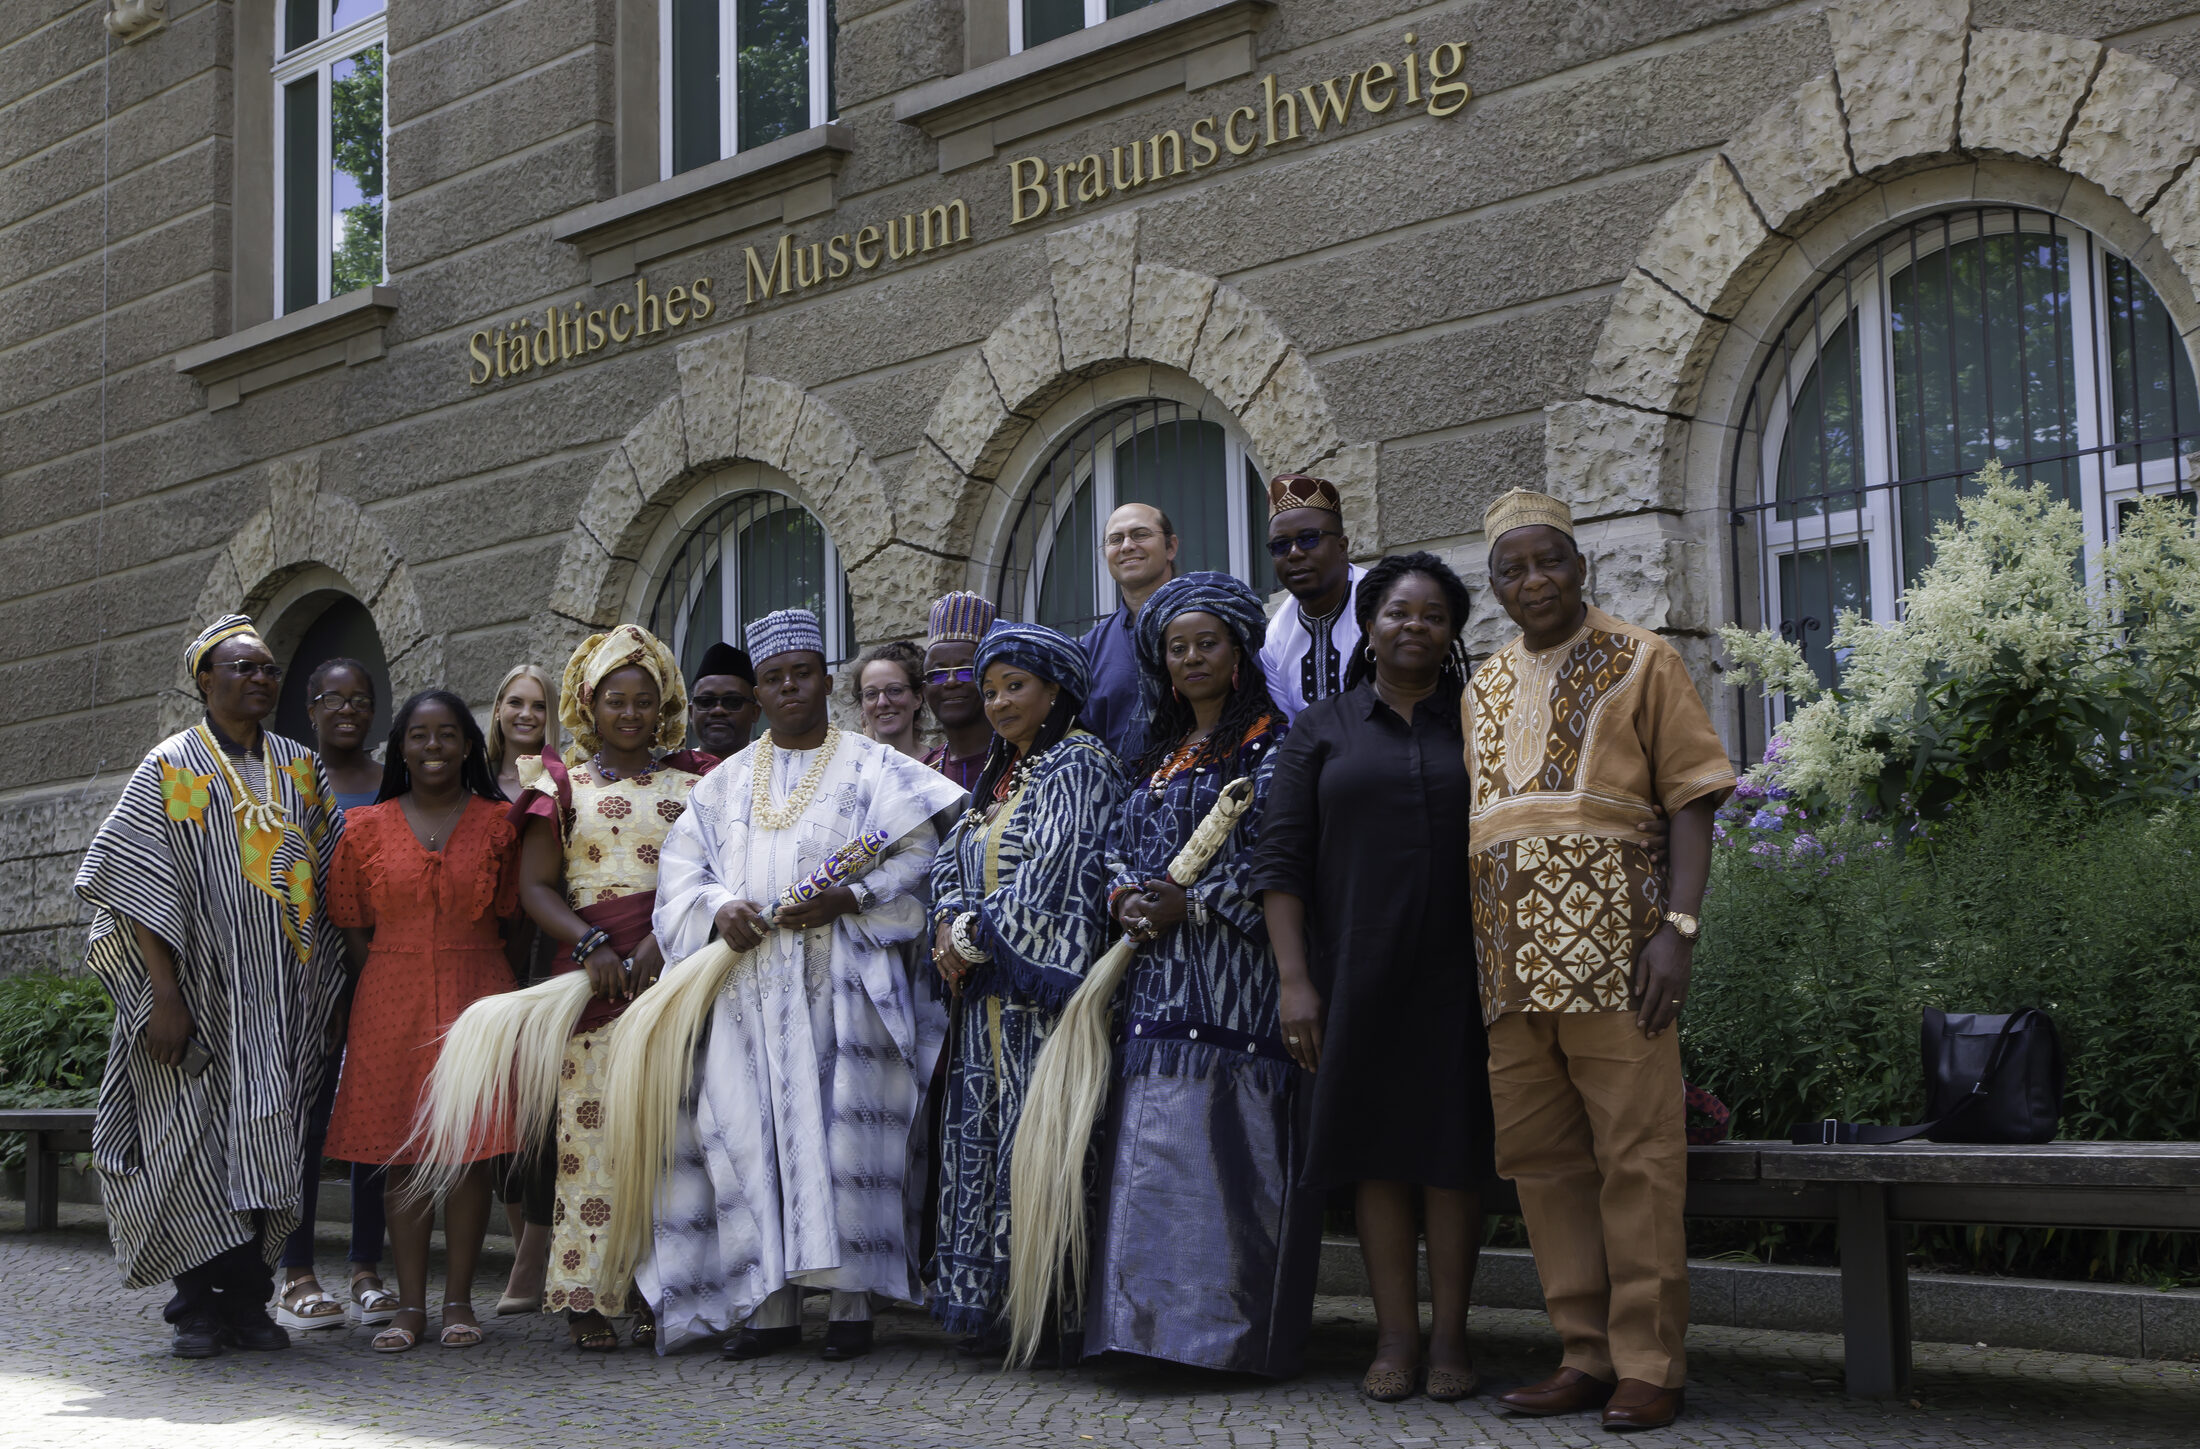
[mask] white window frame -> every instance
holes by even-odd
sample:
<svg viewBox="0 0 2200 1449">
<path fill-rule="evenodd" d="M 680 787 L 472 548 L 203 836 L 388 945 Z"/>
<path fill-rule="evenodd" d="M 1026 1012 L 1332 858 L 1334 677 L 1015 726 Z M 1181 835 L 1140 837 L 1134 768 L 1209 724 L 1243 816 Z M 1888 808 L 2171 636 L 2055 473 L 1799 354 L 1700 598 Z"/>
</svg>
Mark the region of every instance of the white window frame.
<svg viewBox="0 0 2200 1449">
<path fill-rule="evenodd" d="M 719 137 L 718 160 L 737 154 L 737 0 L 718 0 L 719 79 L 718 92 Z M 832 97 L 830 58 L 833 48 L 826 30 L 832 23 L 828 0 L 807 0 L 809 13 L 809 126 L 814 128 L 837 119 L 829 103 Z M 659 54 L 658 58 L 660 163 L 660 179 L 670 179 L 674 174 L 674 141 L 671 0 L 658 0 Z"/>
<path fill-rule="evenodd" d="M 329 34 L 334 0 L 318 0 L 320 39 L 283 54 L 284 5 L 277 3 L 274 18 L 277 57 L 271 69 L 271 104 L 273 112 L 273 293 L 275 317 L 285 315 L 286 277 L 286 166 L 288 139 L 284 95 L 288 86 L 313 75 L 318 88 L 316 153 L 318 157 L 315 214 L 318 222 L 316 303 L 331 300 L 333 251 L 331 99 L 332 68 L 371 46 L 381 46 L 384 58 L 383 144 L 384 190 L 382 280 L 387 281 L 388 222 L 388 99 L 389 51 L 387 35 L 387 6 L 338 32 Z"/>
<path fill-rule="evenodd" d="M 1809 339 L 1789 360 L 1760 439 L 1759 476 L 1764 509 L 1759 534 L 1759 589 L 1767 621 L 1791 617 L 1779 584 L 1781 559 L 1862 544 L 1867 552 L 1867 616 L 1882 624 L 1899 618 L 1902 605 L 1898 499 L 1892 487 L 1897 444 L 1893 395 L 1893 343 L 1883 285 L 1911 264 L 1904 253 L 1904 268 L 1854 268 L 1842 307 L 1823 310 Z M 2144 268 L 2099 236 L 2060 217 L 2051 217 L 2052 229 L 2026 228 L 2026 235 L 2057 235 L 2067 240 L 2070 257 L 2070 318 L 2078 483 L 2089 580 L 2098 582 L 2099 543 L 2115 529 L 2121 505 L 2145 491 L 2155 493 L 2177 480 L 2178 458 L 2118 464 L 2114 448 L 2113 362 L 2105 299 L 2107 258 L 2113 253 L 2144 278 Z M 1796 397 L 1844 314 L 1856 318 L 1864 498 L 1861 507 L 1781 518 L 1778 511 L 1781 457 Z M 1957 213 L 1947 232 L 1916 253 L 1921 259 L 1948 241 L 1960 244 L 1979 236 L 1978 218 Z M 2014 230 L 2008 211 L 1988 212 L 1987 236 Z M 1771 727 L 1785 716 L 1785 699 L 1767 700 Z M 1824 620 L 1829 647 L 1833 619 Z"/>
<path fill-rule="evenodd" d="M 667 572 L 684 551 L 688 541 L 727 505 L 762 493 L 775 495 L 816 522 L 822 538 L 825 579 L 825 606 L 821 621 L 830 656 L 840 650 L 850 635 L 845 610 L 849 584 L 831 532 L 802 500 L 782 489 L 761 485 L 741 487 L 703 509 L 681 534 L 667 561 Z M 727 556 L 726 543 L 739 537 L 741 528 L 719 531 L 693 573 L 674 613 L 674 629 L 665 641 L 676 659 L 683 656 L 690 620 L 713 566 L 720 566 L 720 631 L 730 637 L 749 622 L 742 617 L 738 558 Z M 828 663 L 845 662 L 830 657 Z M 655 600 L 656 589 L 648 597 Z"/>
</svg>

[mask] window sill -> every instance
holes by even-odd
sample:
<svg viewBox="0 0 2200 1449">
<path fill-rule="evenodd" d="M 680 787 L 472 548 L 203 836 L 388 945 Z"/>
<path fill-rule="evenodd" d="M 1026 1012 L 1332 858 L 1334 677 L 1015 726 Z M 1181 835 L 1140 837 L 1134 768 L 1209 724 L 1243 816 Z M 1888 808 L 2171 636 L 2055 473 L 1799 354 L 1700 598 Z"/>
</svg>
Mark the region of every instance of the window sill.
<svg viewBox="0 0 2200 1449">
<path fill-rule="evenodd" d="M 1253 72 L 1255 65 L 1253 38 L 1274 0 L 1164 0 L 965 73 L 916 87 L 895 100 L 895 119 L 917 126 L 939 142 L 939 171 L 946 173 L 993 159 L 998 147 L 1043 130 L 1058 127 L 1150 95 L 1176 90 L 1190 91 Z"/>
<path fill-rule="evenodd" d="M 554 224 L 553 236 L 580 248 L 590 259 L 592 285 L 627 278 L 650 260 L 753 227 L 775 223 L 787 225 L 834 209 L 836 178 L 854 145 L 851 131 L 830 122 L 568 213 Z"/>
<path fill-rule="evenodd" d="M 352 366 L 384 356 L 384 329 L 397 311 L 400 299 L 396 288 L 377 285 L 365 287 L 183 351 L 175 357 L 174 368 L 193 377 L 205 390 L 209 411 L 237 405 L 245 395 L 337 365 Z"/>
</svg>

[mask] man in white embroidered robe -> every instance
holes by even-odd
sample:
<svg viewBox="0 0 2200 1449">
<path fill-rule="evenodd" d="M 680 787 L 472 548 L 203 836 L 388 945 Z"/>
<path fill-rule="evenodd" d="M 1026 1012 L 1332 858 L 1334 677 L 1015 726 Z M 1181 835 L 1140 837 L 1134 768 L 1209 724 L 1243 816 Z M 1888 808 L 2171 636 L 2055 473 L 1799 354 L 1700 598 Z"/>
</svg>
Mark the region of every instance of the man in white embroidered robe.
<svg viewBox="0 0 2200 1449">
<path fill-rule="evenodd" d="M 853 1358 L 870 1349 L 870 1299 L 918 1300 L 917 1223 L 925 1176 L 923 1099 L 945 1035 L 946 1012 L 933 991 L 911 978 L 909 944 L 923 933 L 923 890 L 938 837 L 931 817 L 957 804 L 963 792 L 919 761 L 827 723 L 829 680 L 818 623 L 802 611 L 783 611 L 748 626 L 768 733 L 707 776 L 662 848 L 654 928 L 669 961 L 685 958 L 719 935 L 740 950 L 761 939 L 719 996 L 698 1059 L 695 1097 L 657 1201 L 654 1246 L 636 1279 L 655 1307 L 665 1347 L 738 1329 L 724 1347 L 728 1358 L 754 1358 L 798 1343 L 802 1289 L 831 1291 L 826 1357 Z M 888 834 L 886 852 L 868 873 L 780 916 L 780 929 L 764 932 L 757 914 L 844 844 L 874 829 Z"/>
</svg>

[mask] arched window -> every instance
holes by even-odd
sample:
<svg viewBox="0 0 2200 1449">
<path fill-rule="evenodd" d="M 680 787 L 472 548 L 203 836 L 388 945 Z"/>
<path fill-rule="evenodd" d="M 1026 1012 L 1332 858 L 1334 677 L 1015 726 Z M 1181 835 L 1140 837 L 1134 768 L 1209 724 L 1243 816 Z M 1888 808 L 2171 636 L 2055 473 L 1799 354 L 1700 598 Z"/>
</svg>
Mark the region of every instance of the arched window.
<svg viewBox="0 0 2200 1449">
<path fill-rule="evenodd" d="M 736 492 L 701 516 L 675 554 L 651 610 L 648 627 L 670 646 L 690 679 L 710 645 L 721 640 L 746 648 L 745 625 L 765 614 L 783 608 L 807 608 L 822 620 L 829 655 L 835 663 L 852 653 L 850 596 L 837 551 L 820 522 L 790 496 L 766 488 Z"/>
<path fill-rule="evenodd" d="M 1151 503 L 1169 517 L 1179 537 L 1178 571 L 1207 569 L 1230 572 L 1265 594 L 1275 587 L 1266 546 L 1266 483 L 1230 427 L 1179 402 L 1149 399 L 1117 407 L 1090 421 L 1059 449 L 1034 481 L 1015 518 L 996 602 L 1005 617 L 1028 619 L 1077 634 L 1118 608 L 1118 593 L 1107 569 L 1100 538 L 1109 513 L 1126 502 Z"/>
<path fill-rule="evenodd" d="M 2140 492 L 2190 491 L 2192 439 L 2200 436 L 2200 407 L 2189 357 L 2162 300 L 2130 260 L 2060 217 L 2018 208 L 1986 207 L 1947 212 L 1907 224 L 1855 252 L 1802 303 L 1778 336 L 1746 403 L 1734 457 L 1733 520 L 1754 535 L 1754 566 L 1765 615 L 1830 684 L 1839 668 L 1829 643 L 1836 616 L 1849 608 L 1875 619 L 1896 618 L 1904 589 L 1931 560 L 1934 526 L 1952 517 L 1969 477 L 1997 456 L 2025 482 L 2043 482 L 2083 513 L 2089 546 L 2106 539 Z M 1737 606 L 1753 553 L 1738 548 Z"/>
</svg>

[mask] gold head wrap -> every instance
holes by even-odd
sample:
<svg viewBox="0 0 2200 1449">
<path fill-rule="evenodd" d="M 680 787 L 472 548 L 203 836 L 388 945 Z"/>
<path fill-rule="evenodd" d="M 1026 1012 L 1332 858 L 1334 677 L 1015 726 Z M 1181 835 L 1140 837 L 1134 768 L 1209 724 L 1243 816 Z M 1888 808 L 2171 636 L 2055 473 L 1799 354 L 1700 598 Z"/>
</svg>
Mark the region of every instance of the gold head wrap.
<svg viewBox="0 0 2200 1449">
<path fill-rule="evenodd" d="M 608 674 L 627 666 L 639 666 L 650 674 L 660 690 L 659 722 L 654 745 L 661 753 L 679 749 L 687 733 L 687 694 L 677 661 L 661 640 L 636 625 L 628 624 L 591 636 L 578 647 L 564 669 L 558 693 L 558 720 L 569 741 L 563 755 L 569 764 L 579 765 L 601 748 L 592 713 L 596 688 Z"/>
<path fill-rule="evenodd" d="M 1538 525 L 1552 527 L 1572 538 L 1575 534 L 1572 515 L 1568 504 L 1549 495 L 1525 489 L 1512 489 L 1496 499 L 1485 512 L 1484 531 L 1487 542 L 1494 545 L 1503 534 L 1518 528 Z"/>
</svg>

